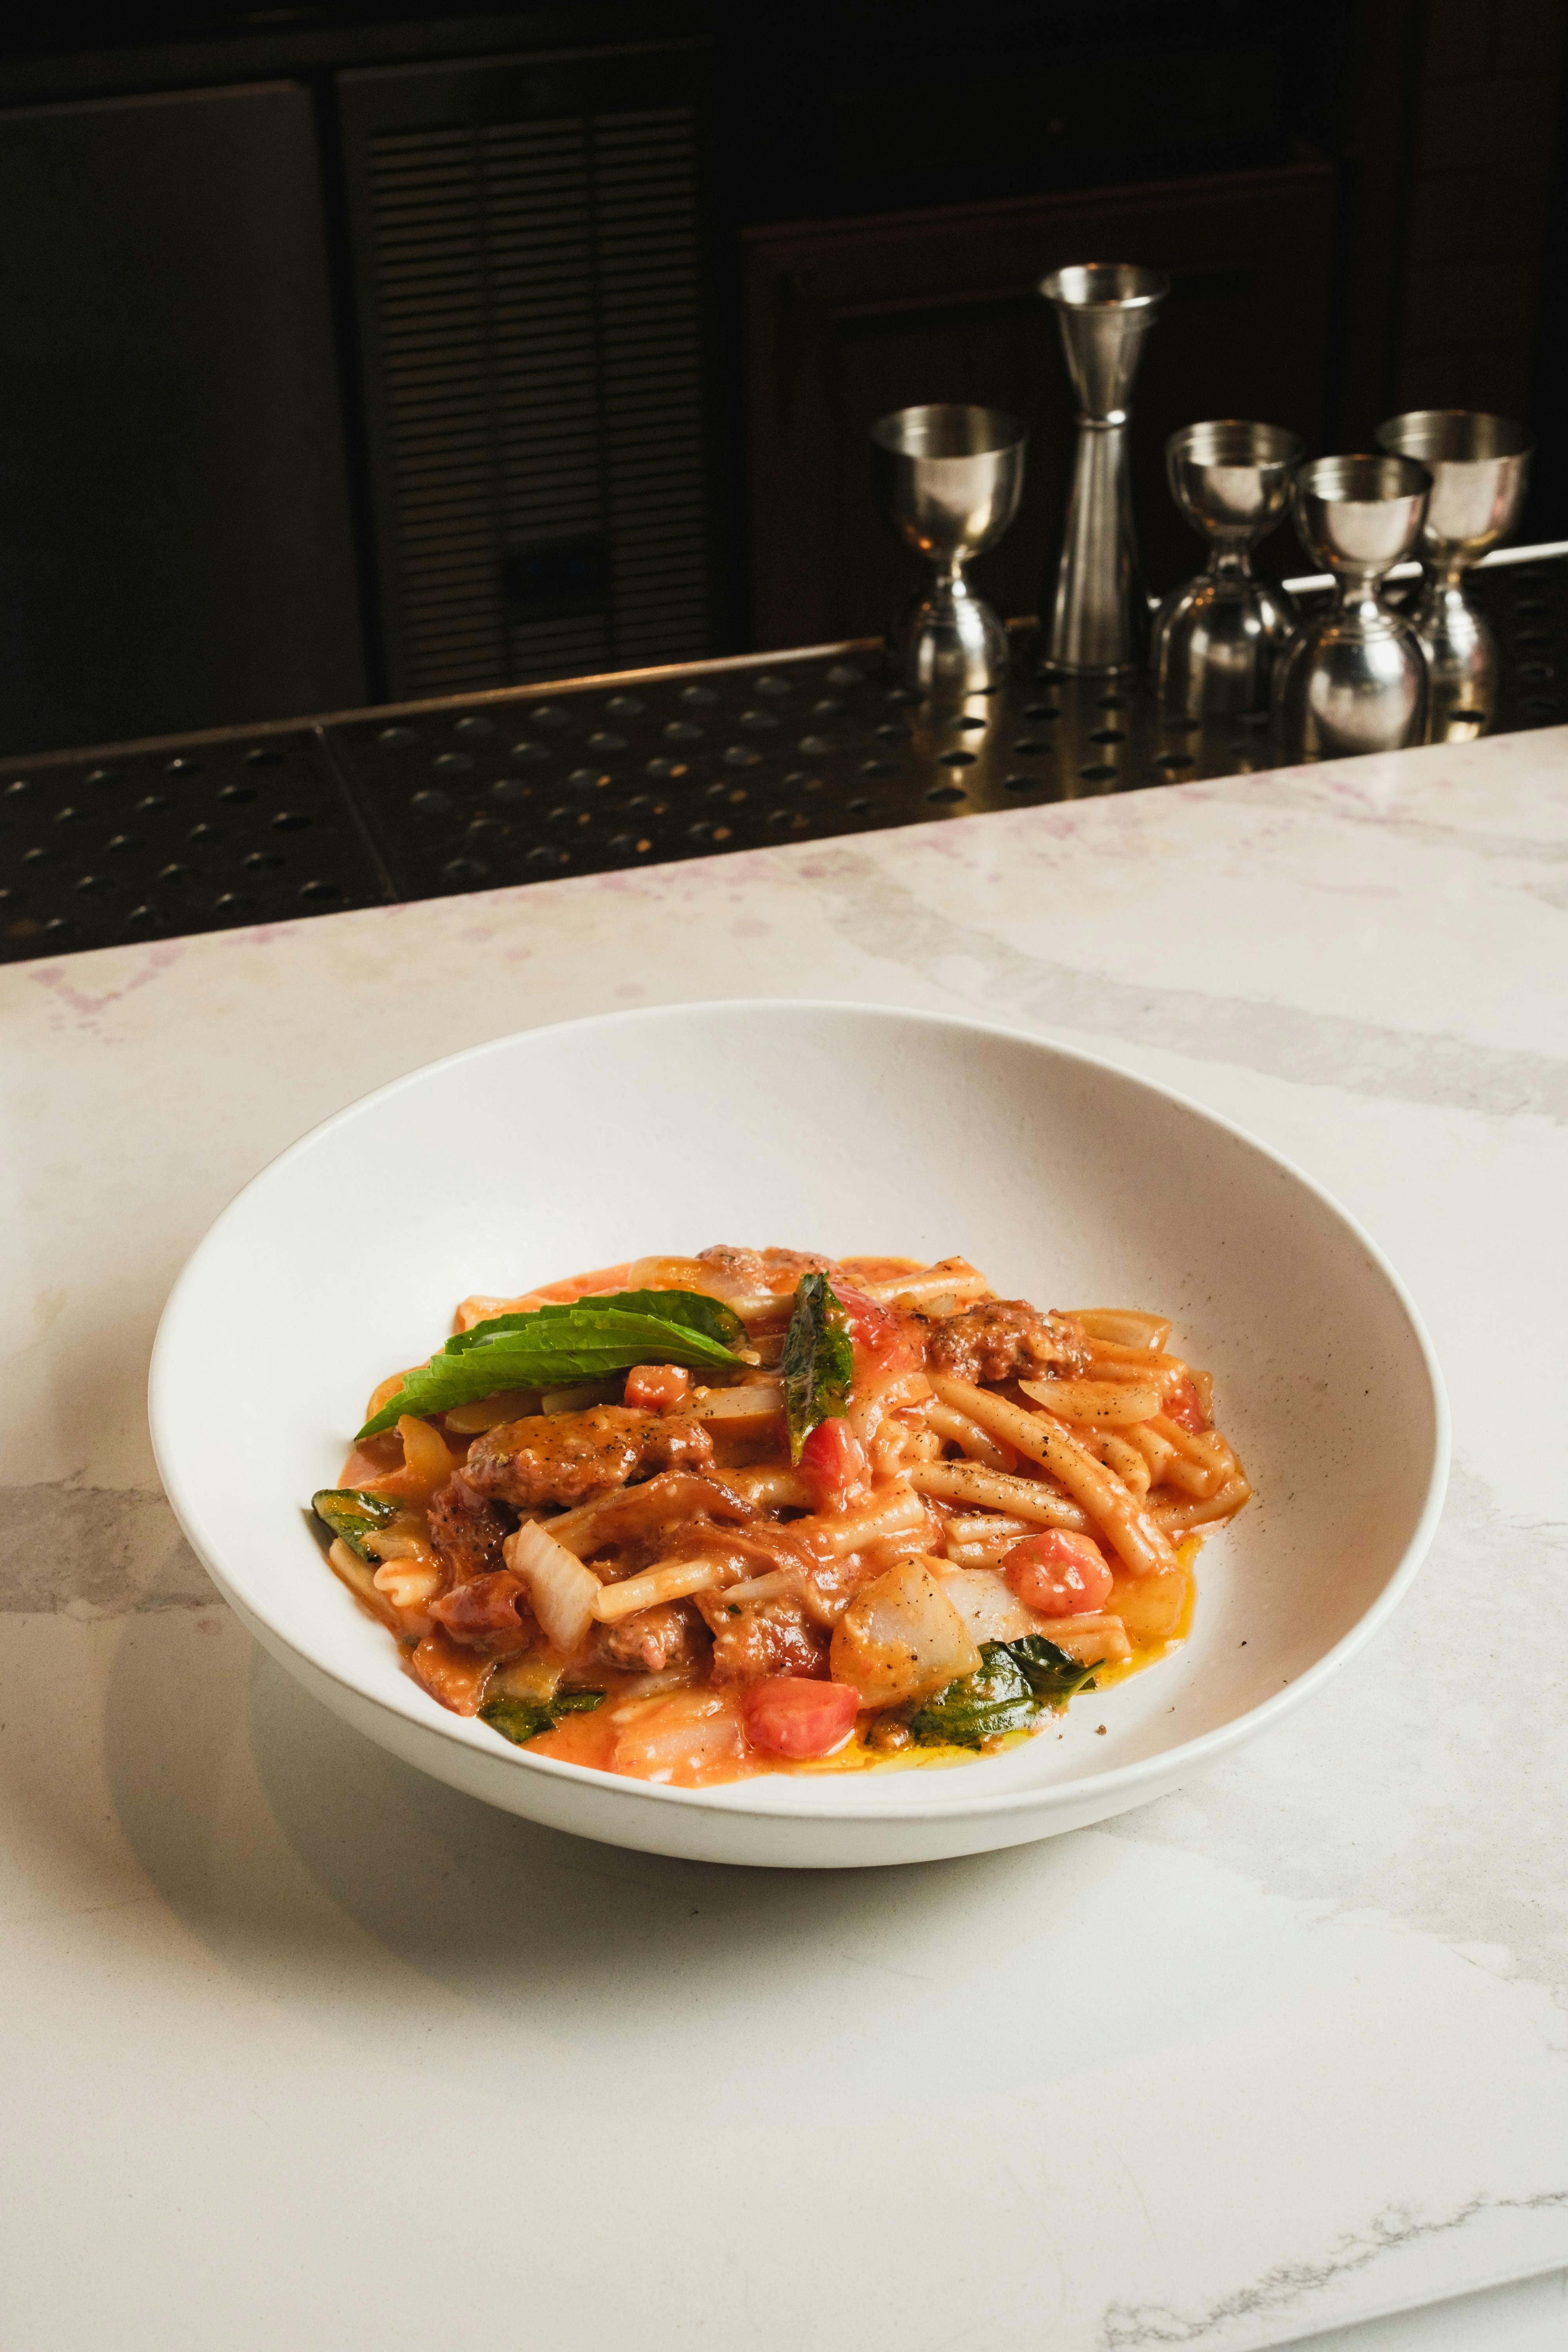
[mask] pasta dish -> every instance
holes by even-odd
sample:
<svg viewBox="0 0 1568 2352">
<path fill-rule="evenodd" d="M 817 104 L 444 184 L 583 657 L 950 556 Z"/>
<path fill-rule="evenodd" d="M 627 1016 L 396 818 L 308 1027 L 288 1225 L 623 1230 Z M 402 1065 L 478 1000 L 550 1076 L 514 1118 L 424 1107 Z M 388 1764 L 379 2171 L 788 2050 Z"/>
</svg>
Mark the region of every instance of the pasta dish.
<svg viewBox="0 0 1568 2352">
<path fill-rule="evenodd" d="M 1154 1663 L 1187 1634 L 1199 1545 L 1243 1507 L 1251 1493 L 1237 1456 L 1214 1425 L 1211 1381 L 1170 1348 L 1171 1323 L 1153 1312 L 1100 1308 L 1050 1312 L 1000 1296 L 971 1264 L 723 1247 L 608 1267 L 512 1298 L 470 1297 L 430 1361 L 382 1382 L 336 1486 L 312 1497 L 335 1572 L 403 1645 L 409 1670 L 434 1700 L 533 1753 L 679 1788 L 701 1787 L 769 1771 L 872 1769 L 975 1757 L 1052 1727 L 1070 1700 Z"/>
</svg>

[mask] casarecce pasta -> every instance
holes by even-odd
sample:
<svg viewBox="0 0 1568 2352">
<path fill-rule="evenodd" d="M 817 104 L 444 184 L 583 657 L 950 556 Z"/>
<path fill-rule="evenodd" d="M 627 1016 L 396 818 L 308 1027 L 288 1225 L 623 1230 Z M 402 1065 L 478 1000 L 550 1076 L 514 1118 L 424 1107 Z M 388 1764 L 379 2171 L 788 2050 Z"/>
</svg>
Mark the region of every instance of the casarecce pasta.
<svg viewBox="0 0 1568 2352">
<path fill-rule="evenodd" d="M 972 1264 L 722 1247 L 608 1267 L 517 1297 L 466 1299 L 442 1350 L 379 1387 L 338 1486 L 314 1497 L 336 1573 L 403 1645 L 409 1670 L 435 1701 L 539 1755 L 687 1788 L 774 1770 L 866 1769 L 983 1754 L 1047 1726 L 1080 1688 L 1102 1688 L 1164 1655 L 1185 1636 L 1198 1548 L 1249 1499 L 1246 1471 L 1212 1419 L 1212 1382 L 1170 1347 L 1171 1324 L 1157 1313 L 1094 1307 L 1047 1312 L 995 1292 Z"/>
</svg>

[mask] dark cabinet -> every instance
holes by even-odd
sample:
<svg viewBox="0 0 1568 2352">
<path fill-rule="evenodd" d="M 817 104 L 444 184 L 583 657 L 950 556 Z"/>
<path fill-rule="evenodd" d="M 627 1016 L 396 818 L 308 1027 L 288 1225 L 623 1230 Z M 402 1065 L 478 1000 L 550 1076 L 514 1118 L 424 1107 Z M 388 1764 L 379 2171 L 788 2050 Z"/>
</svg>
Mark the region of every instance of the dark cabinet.
<svg viewBox="0 0 1568 2352">
<path fill-rule="evenodd" d="M 0 114 L 0 741 L 20 751 L 337 708 L 363 699 L 365 679 L 311 100 L 302 88 L 268 85 L 39 108 Z"/>
<path fill-rule="evenodd" d="M 1174 280 L 1137 386 L 1133 465 L 1149 574 L 1164 586 L 1201 560 L 1163 484 L 1163 438 L 1201 415 L 1254 415 L 1295 427 L 1310 447 L 1353 446 L 1399 400 L 1503 398 L 1475 352 L 1476 304 L 1446 299 L 1491 267 L 1498 220 L 1541 243 L 1551 59 L 1485 67 L 1495 148 L 1528 112 L 1530 189 L 1470 207 L 1459 269 L 1447 246 L 1399 306 L 1409 257 L 1442 247 L 1458 188 L 1421 126 L 1458 70 L 1415 5 L 1333 15 L 1304 69 L 1299 42 L 1230 2 L 1128 58 L 1112 17 L 1033 26 L 998 64 L 888 47 L 853 11 L 797 8 L 784 21 L 689 0 L 472 16 L 327 1 L 307 9 L 217 11 L 202 36 L 170 35 L 166 10 L 128 9 L 110 48 L 0 42 L 0 743 L 18 751 L 869 633 L 884 627 L 918 577 L 871 509 L 866 436 L 878 415 L 920 400 L 973 399 L 1018 411 L 1032 431 L 1024 510 L 978 583 L 1010 614 L 1037 610 L 1074 440 L 1070 399 L 1037 279 L 1052 264 L 1090 257 L 1153 261 Z M 1468 354 L 1466 385 L 1428 350 L 1439 310 Z M 1505 374 L 1520 378 L 1535 318 L 1521 297 Z M 1298 561 L 1285 530 L 1262 551 L 1265 569 Z M 1411 100 L 1390 145 L 1389 90 Z"/>
<path fill-rule="evenodd" d="M 867 434 L 878 415 L 914 402 L 984 402 L 1023 415 L 1032 433 L 1024 506 L 1008 541 L 975 569 L 978 585 L 1006 614 L 1037 612 L 1049 538 L 1062 509 L 1074 436 L 1073 411 L 1050 318 L 1034 287 L 1047 268 L 1092 257 L 1151 262 L 1169 271 L 1174 289 L 1149 343 L 1133 404 L 1135 481 L 1148 568 L 1159 586 L 1199 567 L 1202 550 L 1173 512 L 1163 478 L 1163 440 L 1173 428 L 1203 417 L 1248 415 L 1291 426 L 1315 449 L 1322 428 L 1333 261 L 1334 172 L 1327 160 L 1311 159 L 1276 168 L 1184 182 L 1088 191 L 747 233 L 744 267 L 753 630 L 760 646 L 816 642 L 879 631 L 913 587 L 917 571 L 876 517 L 870 497 Z"/>
<path fill-rule="evenodd" d="M 704 200 L 707 52 L 702 43 L 637 51 L 350 72 L 340 79 L 387 690 L 395 697 L 463 691 L 567 674 L 691 658 L 719 649 L 712 478 L 710 210 Z"/>
</svg>

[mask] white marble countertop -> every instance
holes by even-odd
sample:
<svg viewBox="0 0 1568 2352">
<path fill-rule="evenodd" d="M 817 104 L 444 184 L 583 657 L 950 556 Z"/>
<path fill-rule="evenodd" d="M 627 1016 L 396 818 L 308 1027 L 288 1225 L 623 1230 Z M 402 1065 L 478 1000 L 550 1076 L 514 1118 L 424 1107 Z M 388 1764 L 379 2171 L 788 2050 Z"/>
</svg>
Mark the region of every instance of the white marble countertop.
<svg viewBox="0 0 1568 2352">
<path fill-rule="evenodd" d="M 32 2351 L 425 2347 L 458 2332 L 489 2343 L 933 2352 L 1007 2342 L 1075 2352 L 1268 2346 L 1354 2322 L 1363 2352 L 1560 2342 L 1567 2305 L 1552 2279 L 1392 2322 L 1373 2315 L 1568 2264 L 1568 1584 L 1560 1334 L 1568 1325 L 1568 729 L 1442 749 L 15 967 L 0 975 L 5 1234 L 5 1574 L 0 1580 L 0 1930 L 5 2343 Z M 633 1003 L 806 993 L 960 1010 L 1072 1039 L 1188 1091 L 1284 1149 L 1366 1221 L 1415 1290 L 1445 1362 L 1458 1432 L 1451 1503 L 1431 1561 L 1395 1622 L 1324 1696 L 1197 1785 L 1108 1825 L 1045 1844 L 919 1870 L 817 1876 L 710 1870 L 581 1844 L 484 1810 L 359 1741 L 258 1654 L 204 1580 L 156 1487 L 142 1414 L 145 1360 L 165 1289 L 215 1212 L 273 1152 L 351 1097 L 441 1053 L 509 1030 Z"/>
</svg>

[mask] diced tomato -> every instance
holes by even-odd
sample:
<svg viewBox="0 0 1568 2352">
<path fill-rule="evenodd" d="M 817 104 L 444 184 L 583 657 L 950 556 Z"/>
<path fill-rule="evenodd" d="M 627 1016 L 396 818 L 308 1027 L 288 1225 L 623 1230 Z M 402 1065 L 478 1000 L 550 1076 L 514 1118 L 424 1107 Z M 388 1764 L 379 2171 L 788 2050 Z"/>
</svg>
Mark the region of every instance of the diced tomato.
<svg viewBox="0 0 1568 2352">
<path fill-rule="evenodd" d="M 805 1759 L 828 1756 L 844 1744 L 852 1731 L 859 1704 L 858 1693 L 847 1684 L 774 1676 L 748 1685 L 744 1695 L 744 1719 L 747 1735 L 754 1746 L 786 1759 Z"/>
<path fill-rule="evenodd" d="M 1021 1540 L 1007 1552 L 1001 1564 L 1005 1579 L 1021 1602 L 1041 1613 L 1053 1616 L 1096 1612 L 1103 1608 L 1112 1588 L 1113 1575 L 1099 1546 L 1090 1538 L 1053 1529 Z"/>
<path fill-rule="evenodd" d="M 674 1365 L 647 1364 L 631 1367 L 626 1376 L 624 1402 L 627 1407 L 655 1412 L 669 1411 L 683 1400 L 690 1385 L 690 1375 L 687 1368 Z"/>
<path fill-rule="evenodd" d="M 856 1347 L 858 1375 L 867 1360 L 881 1373 L 917 1367 L 921 1354 L 910 1338 L 903 1318 L 858 1291 L 842 1287 L 835 1292 L 844 1308 L 846 1321 Z"/>
<path fill-rule="evenodd" d="M 864 1448 L 842 1417 L 831 1417 L 818 1423 L 804 1441 L 798 1467 L 819 1508 L 837 1507 L 868 1481 L 868 1465 Z"/>
<path fill-rule="evenodd" d="M 1173 1385 L 1167 1393 L 1163 1410 L 1169 1418 L 1194 1434 L 1204 1433 L 1208 1425 L 1204 1414 L 1195 1386 L 1190 1379 L 1184 1378 L 1179 1384 Z"/>
<path fill-rule="evenodd" d="M 859 1344 L 868 1347 L 874 1346 L 878 1339 L 897 1328 L 897 1319 L 885 1307 L 852 1288 L 840 1287 L 834 1292 L 845 1310 L 845 1318 L 852 1335 Z"/>
</svg>

